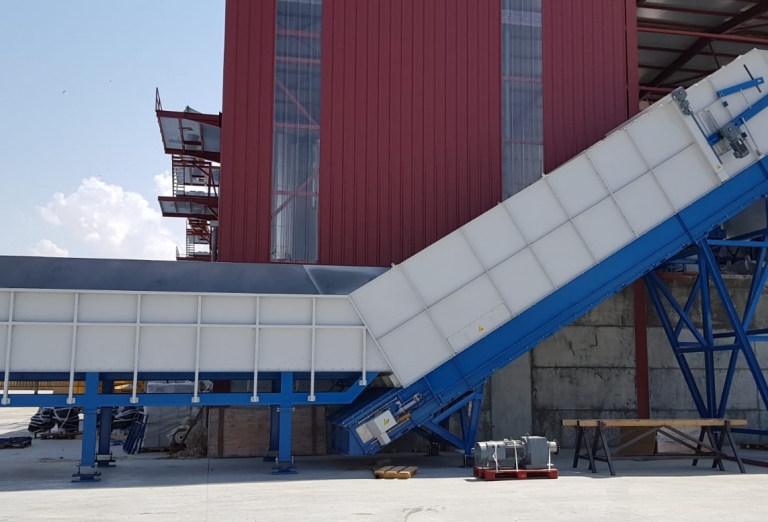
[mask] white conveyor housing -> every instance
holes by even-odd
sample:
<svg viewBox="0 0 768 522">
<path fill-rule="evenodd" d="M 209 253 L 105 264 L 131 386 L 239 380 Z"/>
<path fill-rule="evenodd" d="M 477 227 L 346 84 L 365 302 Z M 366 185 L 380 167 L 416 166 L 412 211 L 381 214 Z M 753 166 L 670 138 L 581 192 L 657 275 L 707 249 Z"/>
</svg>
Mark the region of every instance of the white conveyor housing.
<svg viewBox="0 0 768 522">
<path fill-rule="evenodd" d="M 80 372 L 185 374 L 212 372 L 247 372 L 258 378 L 258 372 L 360 372 L 364 381 L 366 372 L 389 372 L 389 367 L 366 330 L 347 296 L 325 295 L 274 295 L 137 292 L 15 289 L 0 291 L 0 360 L 6 376 L 11 372 L 74 374 Z"/>
<path fill-rule="evenodd" d="M 734 156 L 723 141 L 713 148 L 706 138 L 766 96 L 765 89 L 749 88 L 720 99 L 716 92 L 759 77 L 768 78 L 768 52 L 755 50 L 739 58 L 686 91 L 694 118 L 685 115 L 671 95 L 664 98 L 547 176 L 350 294 L 353 301 L 400 383 L 405 388 L 569 283 L 758 161 L 768 148 L 768 110 L 758 113 L 744 125 L 749 151 L 742 159 Z"/>
</svg>

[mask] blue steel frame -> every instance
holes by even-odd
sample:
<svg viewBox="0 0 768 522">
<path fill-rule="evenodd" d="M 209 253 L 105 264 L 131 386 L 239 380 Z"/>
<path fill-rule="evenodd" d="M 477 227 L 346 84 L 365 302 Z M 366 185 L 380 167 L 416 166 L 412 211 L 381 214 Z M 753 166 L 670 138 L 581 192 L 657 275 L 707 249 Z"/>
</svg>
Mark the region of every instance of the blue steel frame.
<svg viewBox="0 0 768 522">
<path fill-rule="evenodd" d="M 695 247 L 669 264 L 697 264 L 698 272 L 690 293 L 684 305 L 678 302 L 658 274 L 651 272 L 644 277 L 649 293 L 666 335 L 670 343 L 698 411 L 702 417 L 723 418 L 726 413 L 739 355 L 743 354 L 765 408 L 768 409 L 768 385 L 751 344 L 752 341 L 768 341 L 767 328 L 750 329 L 759 302 L 768 277 L 768 230 L 764 229 L 732 239 L 705 238 L 696 243 Z M 720 266 L 724 259 L 718 259 L 713 251 L 722 247 L 738 252 L 747 249 L 758 252 L 749 292 L 743 312 L 739 313 L 725 283 Z M 685 356 L 692 353 L 704 353 L 705 371 L 704 380 L 705 392 L 703 396 Z M 727 351 L 731 353 L 725 378 L 718 398 L 715 374 L 714 355 L 715 351 Z M 713 325 L 713 288 L 726 314 L 730 327 L 727 331 L 715 332 Z M 691 316 L 691 312 L 698 298 L 702 320 L 700 329 Z M 768 431 L 756 429 L 733 429 L 737 431 L 758 435 L 768 435 Z M 686 330 L 692 334 L 696 341 L 685 342 L 680 340 L 681 334 Z M 720 340 L 733 340 L 726 344 L 716 344 Z M 738 256 L 729 255 L 727 260 L 731 261 Z M 665 303 L 671 308 L 672 314 L 666 309 Z"/>
<path fill-rule="evenodd" d="M 11 404 L 2 407 L 80 407 L 83 411 L 81 457 L 77 472 L 73 476 L 73 481 L 98 481 L 101 474 L 96 467 L 109 466 L 113 461 L 110 449 L 111 419 L 111 408 L 118 406 L 185 406 L 193 404 L 197 406 L 265 406 L 271 409 L 270 450 L 276 452 L 274 473 L 295 472 L 292 451 L 292 419 L 295 406 L 308 405 L 346 405 L 352 403 L 366 387 L 359 382 L 371 382 L 378 376 L 377 372 L 367 372 L 363 381 L 358 373 L 330 374 L 316 373 L 315 381 L 332 380 L 347 382 L 350 386 L 344 391 L 316 392 L 314 401 L 309 401 L 309 392 L 294 392 L 294 382 L 310 378 L 308 373 L 283 372 L 264 374 L 263 379 L 278 382 L 280 390 L 258 394 L 258 402 L 253 402 L 253 393 L 199 393 L 199 402 L 193 403 L 193 394 L 183 393 L 140 393 L 136 395 L 138 403 L 131 403 L 131 394 L 114 394 L 112 387 L 114 380 L 132 380 L 130 375 L 89 372 L 75 375 L 75 381 L 85 381 L 84 393 L 74 395 L 74 405 L 67 402 L 68 394 L 38 395 L 11 395 Z M 11 380 L 39 381 L 68 380 L 70 375 L 38 373 L 11 373 Z M 228 373 L 200 374 L 199 379 L 250 380 L 254 374 Z M 138 380 L 181 380 L 191 378 L 186 374 L 166 374 L 147 373 L 138 375 Z M 101 382 L 102 392 L 98 393 Z"/>
<path fill-rule="evenodd" d="M 607 298 L 632 283 L 688 247 L 707 237 L 712 231 L 759 199 L 768 195 L 768 159 L 762 159 L 733 177 L 575 279 L 406 388 L 394 389 L 343 417 L 333 421 L 332 441 L 338 451 L 356 455 L 377 453 L 382 447 L 376 439 L 363 440 L 357 431 L 358 427 L 386 411 L 397 412 L 403 404 L 414 404 L 409 416 L 386 433 L 393 441 L 404 433 L 427 423 L 441 410 L 467 394 L 479 389 L 490 375 L 532 349 L 540 342 L 585 313 Z"/>
<path fill-rule="evenodd" d="M 466 459 L 471 456 L 477 440 L 484 391 L 484 386 L 468 394 L 451 405 L 417 428 L 414 431 L 431 442 L 436 437 L 463 451 L 466 465 Z M 461 435 L 455 434 L 449 431 L 447 424 L 451 416 L 459 412 Z"/>
</svg>

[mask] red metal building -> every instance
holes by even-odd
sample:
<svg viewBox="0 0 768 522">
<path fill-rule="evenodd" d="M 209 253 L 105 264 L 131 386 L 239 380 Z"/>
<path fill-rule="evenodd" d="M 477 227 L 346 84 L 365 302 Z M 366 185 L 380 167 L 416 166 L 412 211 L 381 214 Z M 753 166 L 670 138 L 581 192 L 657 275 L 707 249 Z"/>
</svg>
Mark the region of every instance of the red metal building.
<svg viewBox="0 0 768 522">
<path fill-rule="evenodd" d="M 626 29 L 634 20 L 634 3 L 622 0 L 586 0 L 565 3 L 554 0 L 311 0 L 227 1 L 219 259 L 223 261 L 284 262 L 385 266 L 402 261 L 534 181 L 543 173 L 577 153 L 627 117 L 630 107 L 628 55 L 634 52 L 634 32 Z M 588 22 L 592 30 L 605 25 L 610 31 L 581 30 Z"/>
<path fill-rule="evenodd" d="M 220 115 L 164 111 L 158 101 L 157 110 L 167 153 L 173 154 L 174 194 L 160 200 L 163 215 L 185 217 L 189 221 L 186 253 L 177 258 L 248 262 L 280 262 L 386 266 L 400 262 L 521 189 L 593 143 L 638 110 L 641 103 L 659 98 L 676 86 L 690 84 L 755 45 L 765 46 L 768 5 L 750 0 L 405 0 L 226 0 L 223 111 Z"/>
</svg>

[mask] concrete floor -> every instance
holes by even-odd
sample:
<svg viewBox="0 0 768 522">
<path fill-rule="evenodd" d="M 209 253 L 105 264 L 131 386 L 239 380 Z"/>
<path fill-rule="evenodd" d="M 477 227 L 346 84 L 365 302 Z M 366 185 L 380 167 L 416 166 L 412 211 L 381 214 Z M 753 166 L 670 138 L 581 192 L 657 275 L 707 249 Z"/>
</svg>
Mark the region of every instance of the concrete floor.
<svg viewBox="0 0 768 522">
<path fill-rule="evenodd" d="M 539 520 L 683 521 L 725 516 L 738 521 L 765 521 L 768 508 L 768 468 L 748 467 L 748 474 L 738 474 L 735 463 L 726 463 L 726 472 L 713 471 L 707 466 L 692 468 L 688 461 L 617 463 L 618 478 L 608 477 L 604 464 L 599 474 L 570 469 L 571 450 L 566 450 L 554 460 L 562 475 L 558 480 L 542 480 L 485 482 L 474 479 L 470 469 L 458 468 L 458 458 L 450 455 L 430 458 L 419 455 L 386 456 L 395 464 L 419 465 L 419 473 L 410 480 L 373 480 L 371 470 L 374 459 L 331 457 L 298 459 L 299 475 L 272 477 L 269 464 L 256 459 L 171 460 L 153 453 L 126 457 L 118 446 L 114 450 L 118 466 L 105 470 L 98 484 L 70 483 L 79 455 L 79 441 L 34 441 L 30 448 L 0 450 L 0 521 L 177 521 L 371 521 L 424 522 L 428 521 Z M 34 410 L 0 409 L 0 433 L 24 433 L 27 421 Z M 768 452 L 751 451 L 743 454 L 768 461 Z"/>
</svg>

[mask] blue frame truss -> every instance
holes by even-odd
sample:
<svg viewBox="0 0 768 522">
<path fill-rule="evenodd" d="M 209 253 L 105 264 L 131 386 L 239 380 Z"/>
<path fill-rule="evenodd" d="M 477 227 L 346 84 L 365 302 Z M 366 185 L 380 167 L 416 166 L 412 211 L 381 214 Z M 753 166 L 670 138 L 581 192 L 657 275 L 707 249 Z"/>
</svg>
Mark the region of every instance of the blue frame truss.
<svg viewBox="0 0 768 522">
<path fill-rule="evenodd" d="M 725 416 L 740 355 L 744 357 L 764 406 L 768 411 L 768 385 L 752 346 L 751 341 L 768 341 L 768 328 L 751 328 L 760 299 L 768 277 L 768 230 L 764 229 L 730 239 L 720 239 L 716 234 L 699 241 L 684 253 L 671 260 L 668 265 L 696 265 L 698 269 L 694 284 L 684 304 L 678 301 L 656 272 L 647 273 L 644 278 L 650 296 L 700 416 L 706 418 L 721 418 Z M 721 265 L 738 260 L 744 261 L 750 253 L 756 261 L 746 303 L 740 313 L 723 278 Z M 686 356 L 700 352 L 704 357 L 704 392 L 699 388 Z M 717 351 L 731 352 L 725 377 L 718 393 L 714 356 Z M 713 319 L 713 306 L 719 302 L 725 313 L 727 328 L 716 332 Z M 756 429 L 733 429 L 737 431 L 757 435 L 768 435 L 768 431 Z M 698 325 L 691 314 L 697 308 L 701 314 L 701 320 Z M 680 340 L 686 331 L 693 336 L 693 340 Z"/>
<path fill-rule="evenodd" d="M 459 399 L 416 428 L 415 432 L 431 442 L 437 439 L 441 440 L 463 451 L 465 462 L 473 453 L 473 449 L 477 441 L 485 385 Z M 448 430 L 448 422 L 455 413 L 459 413 L 461 436 Z"/>
<path fill-rule="evenodd" d="M 372 382 L 379 374 L 369 371 L 361 381 L 359 373 L 343 374 L 316 374 L 317 380 L 334 380 L 332 388 L 340 391 L 315 392 L 313 401 L 307 391 L 297 391 L 297 382 L 308 379 L 304 373 L 285 372 L 265 374 L 264 379 L 273 381 L 272 392 L 258 393 L 258 402 L 253 401 L 254 393 L 200 393 L 195 402 L 193 393 L 136 393 L 137 402 L 131 402 L 131 394 L 113 394 L 113 382 L 127 376 L 115 374 L 90 372 L 75 375 L 75 380 L 85 382 L 84 393 L 73 394 L 74 402 L 69 403 L 67 394 L 37 395 L 13 395 L 10 404 L 2 407 L 81 407 L 83 414 L 81 456 L 76 473 L 72 475 L 74 482 L 94 482 L 100 480 L 101 472 L 96 468 L 109 466 L 114 463 L 110 449 L 111 421 L 111 408 L 122 406 L 261 406 L 270 408 L 270 444 L 269 453 L 274 453 L 274 473 L 295 473 L 292 445 L 292 424 L 295 407 L 303 405 L 347 405 L 355 401 L 366 387 L 360 382 Z M 11 380 L 35 380 L 44 381 L 57 380 L 60 375 L 37 373 L 33 374 L 11 374 Z M 139 374 L 139 380 L 182 380 L 187 376 L 180 374 Z M 228 380 L 247 380 L 252 374 L 200 374 L 200 379 L 213 378 Z M 135 423 L 131 430 L 132 444 L 140 445 L 143 434 L 143 426 L 137 427 Z"/>
</svg>

